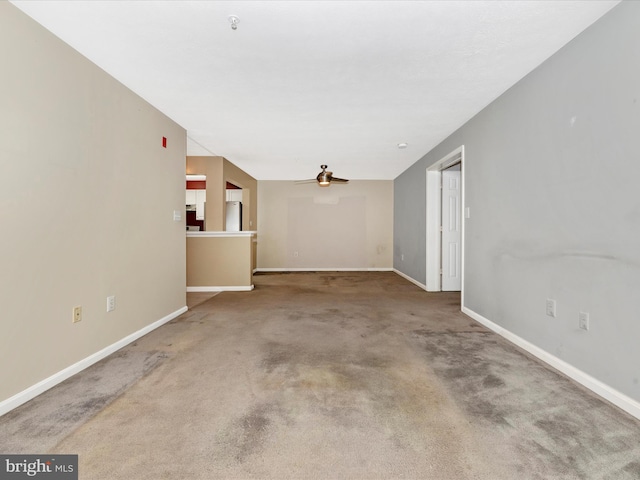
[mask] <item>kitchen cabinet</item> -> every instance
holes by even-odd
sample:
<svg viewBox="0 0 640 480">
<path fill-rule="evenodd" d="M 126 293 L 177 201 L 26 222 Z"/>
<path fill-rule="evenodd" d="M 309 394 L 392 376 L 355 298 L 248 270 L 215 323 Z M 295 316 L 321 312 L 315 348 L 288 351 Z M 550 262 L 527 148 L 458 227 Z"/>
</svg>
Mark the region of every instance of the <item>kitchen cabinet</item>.
<svg viewBox="0 0 640 480">
<path fill-rule="evenodd" d="M 205 220 L 206 190 L 196 190 L 186 189 L 186 205 L 195 205 L 196 211 L 196 220 Z"/>
<path fill-rule="evenodd" d="M 196 194 L 196 220 L 204 220 L 205 218 L 206 191 L 207 190 L 195 190 Z"/>
</svg>

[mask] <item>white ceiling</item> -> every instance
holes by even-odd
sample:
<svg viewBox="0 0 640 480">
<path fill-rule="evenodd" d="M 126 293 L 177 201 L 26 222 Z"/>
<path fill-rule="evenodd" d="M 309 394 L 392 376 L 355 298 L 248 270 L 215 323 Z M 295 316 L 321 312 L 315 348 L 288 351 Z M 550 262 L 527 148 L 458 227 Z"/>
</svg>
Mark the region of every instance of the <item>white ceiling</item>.
<svg viewBox="0 0 640 480">
<path fill-rule="evenodd" d="M 188 155 L 222 155 L 259 180 L 314 178 L 321 164 L 327 163 L 336 176 L 354 179 L 393 179 L 502 93 L 619 2 L 615 0 L 495 1 L 219 1 L 11 0 L 19 8 L 188 130 Z M 232 30 L 228 15 L 238 15 L 240 22 L 236 31 Z M 396 146 L 401 142 L 409 144 L 405 150 Z"/>
</svg>

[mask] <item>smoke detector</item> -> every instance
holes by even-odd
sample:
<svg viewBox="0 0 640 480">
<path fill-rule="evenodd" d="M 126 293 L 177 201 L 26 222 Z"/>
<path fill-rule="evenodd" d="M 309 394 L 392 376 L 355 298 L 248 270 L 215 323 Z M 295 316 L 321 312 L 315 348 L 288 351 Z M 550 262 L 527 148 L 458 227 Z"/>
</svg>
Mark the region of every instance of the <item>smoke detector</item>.
<svg viewBox="0 0 640 480">
<path fill-rule="evenodd" d="M 232 30 L 236 30 L 239 22 L 240 21 L 238 17 L 235 15 L 231 15 L 228 17 L 228 21 L 230 22 Z"/>
</svg>

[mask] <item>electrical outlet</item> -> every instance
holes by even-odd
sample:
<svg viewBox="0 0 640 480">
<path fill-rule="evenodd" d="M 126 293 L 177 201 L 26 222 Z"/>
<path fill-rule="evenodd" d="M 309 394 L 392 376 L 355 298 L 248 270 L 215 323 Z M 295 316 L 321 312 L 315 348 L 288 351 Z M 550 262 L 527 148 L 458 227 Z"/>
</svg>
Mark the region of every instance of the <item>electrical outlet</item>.
<svg viewBox="0 0 640 480">
<path fill-rule="evenodd" d="M 116 306 L 115 305 L 115 296 L 108 296 L 107 299 L 107 312 L 111 312 L 111 311 L 115 310 Z"/>
<path fill-rule="evenodd" d="M 546 302 L 546 314 L 551 317 L 556 317 L 556 301 L 552 299 L 547 299 Z"/>
<path fill-rule="evenodd" d="M 73 317 L 72 319 L 73 323 L 76 323 L 81 321 L 82 319 L 82 308 L 81 306 L 77 306 L 73 308 Z"/>
<path fill-rule="evenodd" d="M 401 254 L 401 261 L 404 261 L 404 254 Z"/>
<path fill-rule="evenodd" d="M 589 313 L 587 312 L 579 312 L 579 328 L 583 330 L 588 331 L 589 329 Z"/>
</svg>

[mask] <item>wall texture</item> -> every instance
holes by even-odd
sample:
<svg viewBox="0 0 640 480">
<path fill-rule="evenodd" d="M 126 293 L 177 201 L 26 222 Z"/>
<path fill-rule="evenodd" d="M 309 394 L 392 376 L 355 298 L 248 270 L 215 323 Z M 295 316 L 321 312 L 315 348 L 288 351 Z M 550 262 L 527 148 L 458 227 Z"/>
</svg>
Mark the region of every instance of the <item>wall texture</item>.
<svg viewBox="0 0 640 480">
<path fill-rule="evenodd" d="M 466 202 L 472 215 L 465 222 L 465 306 L 484 317 L 635 400 L 640 400 L 640 350 L 637 346 L 640 324 L 636 299 L 640 281 L 640 199 L 637 189 L 640 167 L 638 159 L 638 135 L 640 123 L 640 2 L 623 2 L 473 118 L 395 180 L 394 266 L 420 282 L 425 282 L 425 169 L 461 145 L 465 146 Z M 591 327 L 588 333 L 578 328 L 579 311 L 590 312 Z M 545 315 L 545 298 L 557 299 L 557 319 Z"/>
<path fill-rule="evenodd" d="M 131 334 L 185 307 L 185 222 L 173 220 L 173 210 L 184 211 L 185 131 L 7 2 L 0 2 L 0 56 L 4 73 L 0 77 L 0 218 L 2 225 L 0 248 L 0 402 Z M 83 309 L 83 320 L 72 324 L 72 309 L 79 304 Z M 116 310 L 106 314 L 106 296 L 116 295 Z M 168 148 L 162 148 L 162 136 L 168 138 Z"/>
<path fill-rule="evenodd" d="M 393 181 L 364 181 L 351 181 L 345 185 L 333 185 L 329 187 L 320 187 L 316 184 L 297 184 L 291 181 L 258 181 L 258 230 L 257 269 L 313 269 L 317 268 L 356 269 L 392 269 Z"/>
</svg>

